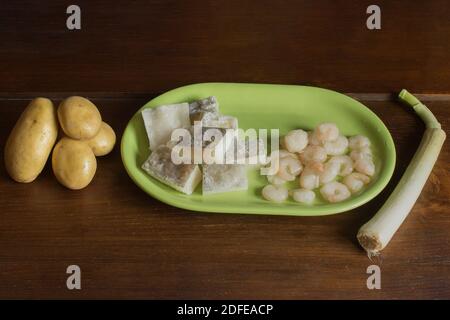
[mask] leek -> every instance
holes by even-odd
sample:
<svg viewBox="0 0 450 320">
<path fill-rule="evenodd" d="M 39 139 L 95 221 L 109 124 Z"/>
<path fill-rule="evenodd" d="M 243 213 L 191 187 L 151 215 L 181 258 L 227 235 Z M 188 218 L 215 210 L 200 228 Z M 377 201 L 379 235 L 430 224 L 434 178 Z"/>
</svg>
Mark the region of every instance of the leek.
<svg viewBox="0 0 450 320">
<path fill-rule="evenodd" d="M 399 99 L 413 108 L 420 118 L 424 121 L 426 128 L 420 144 L 415 154 L 397 186 L 386 202 L 373 218 L 361 227 L 357 235 L 357 238 L 362 247 L 366 250 L 369 256 L 376 255 L 385 248 L 393 236 L 410 212 L 421 192 L 428 178 L 437 159 L 445 139 L 446 135 L 441 126 L 431 111 L 414 96 L 404 89 L 399 94 Z"/>
</svg>

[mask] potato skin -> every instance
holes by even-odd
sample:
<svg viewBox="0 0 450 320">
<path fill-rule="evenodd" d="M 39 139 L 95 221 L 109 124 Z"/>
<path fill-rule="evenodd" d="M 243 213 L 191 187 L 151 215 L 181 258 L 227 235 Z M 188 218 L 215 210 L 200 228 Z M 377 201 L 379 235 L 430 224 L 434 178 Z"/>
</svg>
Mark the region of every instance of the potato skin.
<svg viewBox="0 0 450 320">
<path fill-rule="evenodd" d="M 53 151 L 52 158 L 52 166 L 54 174 L 58 181 L 64 186 L 73 190 L 78 190 L 87 186 L 92 180 L 95 174 L 97 166 L 95 155 L 85 141 L 76 140 L 68 138 L 62 138 L 56 145 Z"/>
<path fill-rule="evenodd" d="M 54 145 L 58 134 L 58 126 L 55 109 L 53 104 L 49 99 L 43 98 L 34 98 L 28 105 L 21 115 L 10 134 L 5 146 L 4 159 L 6 169 L 11 178 L 18 182 L 27 183 L 34 181 L 43 169 Z"/>
<path fill-rule="evenodd" d="M 116 136 L 114 130 L 106 122 L 102 122 L 101 128 L 98 134 L 93 138 L 87 141 L 88 145 L 89 145 L 96 156 L 102 156 L 106 155 L 111 152 L 115 144 L 116 140 Z"/>
<path fill-rule="evenodd" d="M 57 112 L 59 122 L 65 134 L 72 139 L 85 140 L 93 138 L 99 131 L 101 127 L 102 121 L 100 112 L 92 102 L 85 98 L 77 96 L 72 96 L 62 101 L 59 106 Z"/>
</svg>

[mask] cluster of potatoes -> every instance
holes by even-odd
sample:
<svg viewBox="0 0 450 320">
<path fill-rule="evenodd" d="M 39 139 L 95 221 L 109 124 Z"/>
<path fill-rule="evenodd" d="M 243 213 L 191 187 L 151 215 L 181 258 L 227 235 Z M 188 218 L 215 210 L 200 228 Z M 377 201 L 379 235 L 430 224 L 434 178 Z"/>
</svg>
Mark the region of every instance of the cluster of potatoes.
<svg viewBox="0 0 450 320">
<path fill-rule="evenodd" d="M 93 180 L 97 167 L 96 156 L 102 156 L 108 154 L 114 147 L 116 140 L 116 136 L 113 129 L 106 123 L 102 121 L 101 115 L 98 109 L 92 102 L 85 98 L 77 96 L 72 96 L 62 101 L 56 111 L 51 100 L 44 98 L 37 98 L 31 101 L 20 117 L 13 129 L 6 143 L 4 155 L 5 167 L 11 178 L 18 182 L 27 183 L 34 181 L 42 171 L 52 151 L 52 166 L 55 177 L 62 185 L 70 189 L 76 190 L 84 188 Z"/>
</svg>

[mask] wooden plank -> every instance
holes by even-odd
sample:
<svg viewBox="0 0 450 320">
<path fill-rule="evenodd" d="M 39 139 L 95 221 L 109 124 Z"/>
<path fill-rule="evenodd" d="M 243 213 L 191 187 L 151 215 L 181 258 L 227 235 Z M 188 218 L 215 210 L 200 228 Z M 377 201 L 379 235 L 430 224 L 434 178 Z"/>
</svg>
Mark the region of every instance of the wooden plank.
<svg viewBox="0 0 450 320">
<path fill-rule="evenodd" d="M 170 207 L 148 196 L 134 185 L 123 168 L 118 146 L 111 155 L 99 159 L 97 176 L 87 189 L 75 192 L 64 189 L 57 183 L 48 166 L 35 183 L 25 185 L 12 182 L 0 165 L 0 298 L 206 298 L 329 299 L 450 298 L 450 263 L 449 168 L 449 148 L 445 146 L 432 174 L 411 214 L 382 256 L 382 290 L 366 289 L 366 267 L 379 261 L 371 262 L 357 244 L 355 237 L 358 228 L 377 211 L 393 189 L 418 146 L 423 130 L 420 120 L 400 104 L 388 101 L 362 101 L 384 121 L 392 134 L 397 148 L 398 161 L 394 176 L 386 189 L 370 203 L 348 213 L 323 217 L 285 217 L 197 213 Z M 98 99 L 93 94 L 93 100 L 100 108 L 105 120 L 115 128 L 119 139 L 128 120 L 148 98 Z M 5 139 L 26 104 L 26 100 L 0 100 L 0 150 L 2 158 Z M 65 288 L 66 266 L 76 264 L 82 268 L 82 291 L 70 291 Z M 445 127 L 449 129 L 450 101 L 432 101 L 428 105 Z"/>
<path fill-rule="evenodd" d="M 4 92 L 40 91 L 47 92 L 81 91 L 100 92 L 163 92 L 171 88 L 192 83 L 213 81 L 300 84 L 320 86 L 344 92 L 395 92 L 406 86 L 411 92 L 430 93 L 450 93 L 450 43 L 447 38 L 450 33 L 450 4 L 447 0 L 418 1 L 377 1 L 382 13 L 382 30 L 371 31 L 366 28 L 366 8 L 373 2 L 367 1 L 322 0 L 318 1 L 299 0 L 246 2 L 234 0 L 206 1 L 202 0 L 180 1 L 153 0 L 149 1 L 76 1 L 82 11 L 82 31 L 70 31 L 66 29 L 66 3 L 59 1 L 39 1 L 23 0 L 3 2 L 0 14 L 0 90 Z"/>
</svg>

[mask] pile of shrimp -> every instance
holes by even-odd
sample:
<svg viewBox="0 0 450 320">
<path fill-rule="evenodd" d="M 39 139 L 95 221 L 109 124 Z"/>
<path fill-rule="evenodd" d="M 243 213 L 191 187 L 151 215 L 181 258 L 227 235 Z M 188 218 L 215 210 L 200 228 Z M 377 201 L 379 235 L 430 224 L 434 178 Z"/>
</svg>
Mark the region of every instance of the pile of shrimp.
<svg viewBox="0 0 450 320">
<path fill-rule="evenodd" d="M 325 201 L 332 203 L 341 202 L 362 190 L 370 181 L 375 172 L 375 167 L 370 146 L 370 141 L 367 137 L 360 135 L 353 136 L 348 138 L 340 134 L 337 124 L 331 123 L 321 123 L 312 131 L 308 132 L 300 129 L 291 131 L 280 140 L 282 148 L 271 155 L 279 157 L 279 165 L 277 174 L 267 176 L 269 184 L 262 189 L 262 196 L 267 200 L 275 202 L 284 202 L 290 195 L 296 203 L 313 204 L 317 190 Z M 298 178 L 299 189 L 290 190 L 285 186 L 286 182 L 294 181 Z"/>
</svg>

